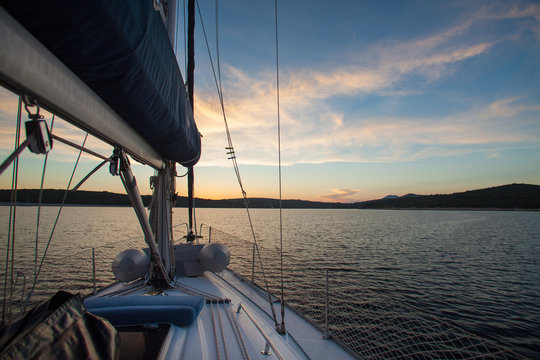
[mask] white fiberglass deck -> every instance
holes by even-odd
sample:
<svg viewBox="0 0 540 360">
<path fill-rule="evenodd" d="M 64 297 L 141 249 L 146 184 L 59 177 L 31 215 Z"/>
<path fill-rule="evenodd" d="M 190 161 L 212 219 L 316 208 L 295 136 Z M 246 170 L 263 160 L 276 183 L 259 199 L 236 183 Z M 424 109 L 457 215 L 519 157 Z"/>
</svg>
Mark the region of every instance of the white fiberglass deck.
<svg viewBox="0 0 540 360">
<path fill-rule="evenodd" d="M 175 288 L 157 292 L 152 287 L 144 285 L 142 280 L 128 284 L 119 283 L 102 290 L 97 296 L 115 296 L 138 295 L 171 296 L 196 295 L 202 296 L 207 300 L 198 316 L 192 324 L 187 326 L 171 326 L 165 339 L 158 358 L 163 359 L 343 359 L 354 358 L 333 340 L 325 340 L 321 331 L 286 306 L 285 313 L 286 335 L 280 335 L 275 329 L 267 296 L 265 292 L 227 270 L 219 275 L 207 272 L 201 276 L 176 278 Z M 275 299 L 278 321 L 281 321 L 279 300 Z M 266 348 L 268 355 L 263 354 Z"/>
</svg>

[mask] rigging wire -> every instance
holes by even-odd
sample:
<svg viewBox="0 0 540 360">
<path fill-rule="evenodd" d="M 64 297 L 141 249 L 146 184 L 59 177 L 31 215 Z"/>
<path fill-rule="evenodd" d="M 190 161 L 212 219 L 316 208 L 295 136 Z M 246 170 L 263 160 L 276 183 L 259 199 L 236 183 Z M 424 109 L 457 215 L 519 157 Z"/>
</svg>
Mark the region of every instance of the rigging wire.
<svg viewBox="0 0 540 360">
<path fill-rule="evenodd" d="M 88 137 L 88 133 L 86 133 L 82 144 L 69 181 L 63 196 L 63 198 L 55 220 L 46 246 L 42 255 L 39 267 L 31 288 L 29 293 L 23 306 L 23 313 L 26 308 L 33 293 L 37 284 L 37 281 L 40 273 L 47 253 L 49 248 L 57 225 L 66 199 L 68 194 L 70 190 L 71 183 L 83 152 L 83 149 Z"/>
<path fill-rule="evenodd" d="M 175 4 L 175 30 L 174 34 L 175 42 L 174 52 L 177 59 L 178 51 L 178 34 L 179 20 L 178 20 L 180 13 L 179 6 L 178 2 L 176 3 Z"/>
<path fill-rule="evenodd" d="M 268 297 L 269 302 L 276 328 L 278 327 L 278 323 L 274 306 L 272 301 L 268 283 L 261 257 L 257 239 L 250 213 L 247 194 L 243 186 L 238 165 L 236 158 L 228 124 L 224 105 L 223 94 L 220 83 L 216 74 L 216 72 L 208 41 L 203 19 L 198 1 L 196 1 L 197 7 L 206 44 L 209 58 L 218 95 L 224 121 L 228 145 L 227 149 L 230 156 L 229 159 L 232 160 L 233 166 L 242 194 L 252 235 L 254 242 L 258 260 L 261 267 L 261 272 Z M 216 38 L 216 46 L 219 46 L 219 42 Z M 219 34 L 218 29 L 215 34 Z"/>
<path fill-rule="evenodd" d="M 26 140 L 22 142 L 12 154 L 8 156 L 4 162 L 0 165 L 0 176 L 5 171 L 18 156 L 20 154 L 34 141 L 35 141 L 35 136 L 32 134 L 28 134 Z"/>
<path fill-rule="evenodd" d="M 84 147 L 84 142 L 83 145 L 78 145 L 68 140 L 51 133 L 51 135 L 50 133 L 52 139 L 57 140 L 69 146 L 79 150 L 87 153 L 103 160 L 111 161 L 110 160 L 110 158 L 109 158 Z"/>
<path fill-rule="evenodd" d="M 195 6 L 195 0 L 190 0 L 188 3 L 188 16 L 187 61 L 187 72 L 186 76 L 187 80 L 187 88 L 189 103 L 190 103 L 193 115 L 195 113 L 194 102 L 194 73 L 196 64 L 195 63 L 195 43 L 194 34 L 196 13 Z M 193 219 L 194 211 L 194 166 L 192 165 L 188 167 L 188 176 L 187 180 L 188 190 L 188 212 L 189 232 L 187 235 L 187 241 L 192 242 L 195 240 L 196 236 L 193 231 L 193 227 L 194 223 Z"/>
<path fill-rule="evenodd" d="M 282 334 L 285 333 L 285 327 L 284 318 L 285 314 L 284 307 L 284 296 L 283 251 L 283 225 L 282 202 L 282 175 L 281 152 L 281 132 L 280 109 L 280 93 L 279 70 L 279 63 L 278 18 L 278 9 L 277 0 L 274 1 L 275 7 L 275 44 L 276 66 L 276 87 L 277 109 L 277 129 L 278 151 L 279 199 L 279 224 L 280 246 L 280 264 L 281 286 L 281 328 L 280 330 Z"/>
<path fill-rule="evenodd" d="M 219 92 L 221 95 L 221 101 L 223 101 L 223 94 L 221 78 L 220 62 L 219 31 L 219 13 L 218 9 L 219 9 L 218 5 L 219 1 L 215 0 L 215 19 L 216 41 L 216 54 L 217 66 L 217 70 L 219 85 Z"/>
<path fill-rule="evenodd" d="M 4 282 L 4 293 L 2 309 L 2 325 L 6 323 L 6 312 L 9 311 L 9 316 L 11 319 L 11 311 L 13 291 L 13 277 L 14 255 L 15 230 L 16 210 L 18 176 L 18 154 L 14 160 L 13 167 L 11 194 L 11 203 L 9 215 L 9 221 L 8 234 L 6 248 L 6 258 Z M 22 97 L 19 96 L 16 127 L 15 146 L 16 150 L 20 144 L 20 137 L 22 102 Z M 11 273 L 10 278 L 10 295 L 9 308 L 8 310 L 7 295 L 8 273 Z M 11 255 L 11 272 L 10 269 L 10 253 Z"/>
<path fill-rule="evenodd" d="M 14 288 L 14 266 L 15 260 L 14 256 L 15 252 L 16 224 L 17 214 L 16 216 L 17 204 L 18 182 L 19 162 L 19 158 L 17 155 L 16 161 L 16 165 L 13 170 L 12 187 L 12 202 L 13 216 L 11 219 L 11 210 L 10 213 L 10 225 L 12 226 L 11 233 L 11 250 L 10 257 L 11 255 L 10 274 L 10 289 L 9 312 L 9 321 L 11 321 L 12 309 L 12 303 Z M 22 121 L 21 117 L 22 107 L 22 103 L 18 110 L 17 121 L 16 140 L 16 144 L 19 145 L 20 143 Z M 9 241 L 9 235 L 8 237 L 8 243 Z"/>
<path fill-rule="evenodd" d="M 39 241 L 39 233 L 40 221 L 41 209 L 44 181 L 48 159 L 49 151 L 45 155 L 44 160 L 41 179 L 40 185 L 40 189 L 38 197 L 37 217 L 36 222 L 36 233 L 35 246 L 34 269 L 34 278 L 38 277 L 37 276 L 38 249 Z M 50 132 L 52 133 L 54 126 L 55 114 L 52 115 Z"/>
<path fill-rule="evenodd" d="M 111 159 L 109 158 L 104 160 L 99 164 L 92 170 L 82 179 L 80 180 L 78 184 L 71 189 L 71 191 L 77 191 L 88 179 L 102 167 L 107 163 L 111 161 Z"/>
<path fill-rule="evenodd" d="M 186 7 L 185 0 L 183 0 L 183 16 L 184 36 L 184 64 L 185 62 L 184 74 L 187 74 L 187 42 L 186 35 L 187 37 L 186 20 Z"/>
</svg>

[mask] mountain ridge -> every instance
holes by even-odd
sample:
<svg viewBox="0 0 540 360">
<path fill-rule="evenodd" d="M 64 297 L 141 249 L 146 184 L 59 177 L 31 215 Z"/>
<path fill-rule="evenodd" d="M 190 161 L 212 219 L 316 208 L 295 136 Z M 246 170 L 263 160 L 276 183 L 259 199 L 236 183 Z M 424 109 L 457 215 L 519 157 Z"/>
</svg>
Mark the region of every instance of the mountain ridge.
<svg viewBox="0 0 540 360">
<path fill-rule="evenodd" d="M 432 209 L 436 208 L 451 209 L 467 208 L 474 209 L 540 209 L 540 185 L 524 184 L 515 184 L 510 184 L 467 191 L 448 194 L 422 195 L 408 194 L 395 199 L 385 199 L 373 200 L 359 203 L 359 207 L 363 209 Z"/>
<path fill-rule="evenodd" d="M 299 209 L 305 208 L 322 209 L 465 209 L 507 209 L 540 210 L 540 185 L 510 184 L 449 194 L 419 195 L 410 193 L 402 196 L 390 195 L 380 199 L 351 203 L 309 201 L 296 199 L 288 199 L 282 200 L 282 208 Z M 129 201 L 126 195 L 104 191 L 76 191 L 68 193 L 65 204 L 74 205 L 129 206 Z M 212 200 L 214 199 L 195 198 L 196 207 L 233 208 L 244 208 L 244 198 Z M 19 204 L 34 204 L 38 203 L 39 189 L 18 189 L 17 198 Z M 44 189 L 42 198 L 43 204 L 60 204 L 65 190 L 50 189 Z M 270 198 L 249 198 L 248 205 L 253 208 L 279 208 L 279 200 Z M 11 190 L 0 190 L 0 203 L 9 204 Z M 187 207 L 187 197 L 179 196 L 175 203 L 175 207 Z M 151 195 L 142 195 L 143 202 L 147 207 L 151 199 Z"/>
</svg>

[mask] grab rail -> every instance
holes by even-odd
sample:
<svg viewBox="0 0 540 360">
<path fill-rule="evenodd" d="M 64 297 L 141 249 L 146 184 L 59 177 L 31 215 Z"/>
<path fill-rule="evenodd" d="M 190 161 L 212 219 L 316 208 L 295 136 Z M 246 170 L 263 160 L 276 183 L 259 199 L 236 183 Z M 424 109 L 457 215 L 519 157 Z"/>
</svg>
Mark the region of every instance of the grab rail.
<svg viewBox="0 0 540 360">
<path fill-rule="evenodd" d="M 236 313 L 240 313 L 240 311 L 242 308 L 248 317 L 250 319 L 266 341 L 265 349 L 262 354 L 269 355 L 268 351 L 268 347 L 270 346 L 274 352 L 274 354 L 279 358 L 277 359 L 283 360 L 285 359 L 281 354 L 275 345 L 264 331 L 258 323 L 253 316 L 246 308 L 242 303 L 240 303 L 237 308 Z"/>
</svg>

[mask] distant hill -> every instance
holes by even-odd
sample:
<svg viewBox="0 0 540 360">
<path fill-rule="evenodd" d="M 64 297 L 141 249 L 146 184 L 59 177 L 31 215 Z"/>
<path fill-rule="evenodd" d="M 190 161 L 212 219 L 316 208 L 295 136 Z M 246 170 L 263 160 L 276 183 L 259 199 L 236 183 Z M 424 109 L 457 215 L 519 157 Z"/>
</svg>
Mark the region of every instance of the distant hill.
<svg viewBox="0 0 540 360">
<path fill-rule="evenodd" d="M 66 198 L 65 204 L 74 205 L 94 205 L 117 206 L 130 206 L 129 198 L 124 194 L 113 193 L 105 191 L 100 192 L 96 191 L 70 191 Z M 42 203 L 47 204 L 61 204 L 65 191 L 54 189 L 43 189 Z M 20 203 L 38 203 L 39 197 L 39 189 L 19 189 L 17 193 L 17 201 Z M 11 190 L 0 190 L 0 202 L 10 202 Z M 145 207 L 149 205 L 151 198 L 149 195 L 143 195 L 142 197 Z"/>
<path fill-rule="evenodd" d="M 68 193 L 65 204 L 72 205 L 93 205 L 116 206 L 130 206 L 128 196 L 124 194 L 113 193 L 105 191 L 101 192 L 95 191 L 73 191 Z M 282 200 L 282 208 L 354 208 L 355 204 L 349 204 L 318 202 L 299 200 Z M 204 207 L 223 208 L 244 208 L 244 199 L 230 199 L 216 200 L 195 198 L 195 207 L 206 208 Z M 39 197 L 39 189 L 19 189 L 17 193 L 17 202 L 23 204 L 34 204 L 38 203 Z M 42 204 L 61 204 L 64 194 L 64 190 L 50 189 L 43 189 Z M 279 200 L 266 198 L 251 198 L 248 205 L 252 208 L 279 208 Z M 11 190 L 0 190 L 0 203 L 10 203 Z M 187 197 L 178 196 L 175 207 L 188 207 L 188 202 Z M 151 199 L 151 195 L 143 195 L 142 198 L 145 206 L 149 206 Z"/>
<path fill-rule="evenodd" d="M 301 200 L 282 200 L 282 207 L 292 209 L 313 208 L 317 209 L 340 208 L 358 208 L 358 206 L 352 203 L 342 203 L 320 202 Z M 196 199 L 195 203 L 197 207 L 232 208 L 241 208 L 245 207 L 243 198 L 239 198 L 237 199 L 224 199 L 220 200 L 202 199 Z M 279 208 L 279 199 L 263 198 L 249 198 L 248 203 L 250 208 Z M 187 207 L 187 198 L 183 197 L 177 200 L 176 206 L 183 207 Z"/>
<path fill-rule="evenodd" d="M 540 209 L 540 185 L 516 184 L 510 184 L 501 186 L 444 195 L 418 195 L 410 194 L 397 198 L 390 199 L 384 198 L 382 199 L 358 203 L 359 208 L 366 209 L 408 209 L 439 208 L 450 209 L 454 208 L 491 209 Z"/>
<path fill-rule="evenodd" d="M 405 198 L 418 197 L 423 195 L 412 194 L 414 193 L 409 193 L 407 194 L 402 196 L 402 198 Z"/>
<path fill-rule="evenodd" d="M 355 209 L 459 209 L 467 208 L 476 209 L 515 209 L 540 210 L 540 185 L 516 184 L 510 184 L 501 186 L 444 195 L 425 195 L 409 194 L 399 197 L 393 194 L 381 199 L 363 202 L 349 203 L 316 202 L 301 200 L 282 200 L 282 208 Z M 117 206 L 129 206 L 129 200 L 125 194 L 91 191 L 75 191 L 69 192 L 65 203 L 71 205 L 94 205 Z M 220 200 L 202 199 L 196 198 L 195 203 L 196 207 L 203 208 L 244 208 L 244 199 L 224 199 Z M 20 189 L 17 195 L 18 203 L 34 204 L 38 202 L 39 190 L 35 189 Z M 248 200 L 250 208 L 279 208 L 279 200 L 266 198 L 253 198 Z M 47 189 L 43 191 L 43 204 L 58 204 L 62 202 L 64 190 Z M 0 190 L 0 203 L 9 203 L 11 190 Z M 180 207 L 187 207 L 187 197 L 178 197 L 175 206 Z M 149 205 L 151 199 L 149 195 L 142 196 L 145 206 Z"/>
</svg>

